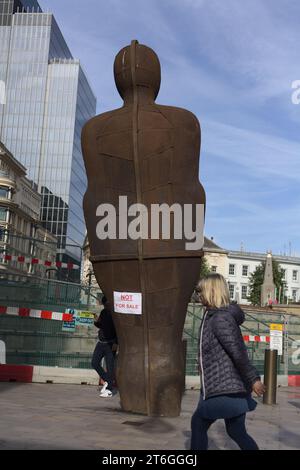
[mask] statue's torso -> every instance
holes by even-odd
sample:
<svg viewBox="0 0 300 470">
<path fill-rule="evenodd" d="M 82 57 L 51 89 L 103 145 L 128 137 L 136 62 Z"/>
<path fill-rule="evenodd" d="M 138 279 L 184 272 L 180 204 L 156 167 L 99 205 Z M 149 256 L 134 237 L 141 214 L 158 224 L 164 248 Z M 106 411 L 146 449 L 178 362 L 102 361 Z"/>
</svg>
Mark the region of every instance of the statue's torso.
<svg viewBox="0 0 300 470">
<path fill-rule="evenodd" d="M 200 127 L 197 119 L 191 112 L 178 108 L 153 104 L 138 106 L 137 119 L 132 105 L 97 116 L 88 122 L 84 131 L 86 140 L 90 142 L 89 148 L 83 150 L 88 177 L 88 188 L 84 198 L 84 207 L 89 209 L 89 216 L 86 220 L 87 224 L 92 256 L 116 254 L 136 254 L 138 249 L 137 241 L 131 240 L 100 240 L 96 237 L 95 228 L 97 222 L 96 209 L 99 204 L 108 202 L 119 208 L 119 196 L 128 196 L 128 205 L 139 202 L 150 208 L 151 204 L 161 203 L 198 204 L 205 202 L 204 192 L 198 178 L 200 139 Z M 184 247 L 184 240 L 172 240 L 172 233 L 167 245 L 163 240 L 143 240 L 141 249 L 145 255 L 154 252 L 160 253 L 182 251 Z"/>
</svg>

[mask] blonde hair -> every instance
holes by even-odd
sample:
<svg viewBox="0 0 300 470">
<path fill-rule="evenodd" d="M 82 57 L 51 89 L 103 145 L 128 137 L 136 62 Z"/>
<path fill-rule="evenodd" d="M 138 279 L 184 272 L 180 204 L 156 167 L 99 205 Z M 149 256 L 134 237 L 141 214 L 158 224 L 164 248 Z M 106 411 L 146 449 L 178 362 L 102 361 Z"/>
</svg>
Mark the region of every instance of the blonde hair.
<svg viewBox="0 0 300 470">
<path fill-rule="evenodd" d="M 230 296 L 228 287 L 225 278 L 221 275 L 217 273 L 212 273 L 201 279 L 196 289 L 199 295 L 201 302 L 206 306 L 216 308 L 227 307 L 230 302 Z"/>
</svg>

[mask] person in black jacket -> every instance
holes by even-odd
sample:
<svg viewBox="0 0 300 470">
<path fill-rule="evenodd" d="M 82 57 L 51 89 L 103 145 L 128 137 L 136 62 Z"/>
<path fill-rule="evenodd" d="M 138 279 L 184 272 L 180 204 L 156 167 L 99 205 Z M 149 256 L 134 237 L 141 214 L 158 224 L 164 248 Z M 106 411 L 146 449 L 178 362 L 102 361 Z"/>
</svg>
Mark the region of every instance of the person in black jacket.
<svg viewBox="0 0 300 470">
<path fill-rule="evenodd" d="M 210 426 L 218 419 L 224 419 L 227 433 L 238 445 L 243 450 L 258 450 L 257 444 L 247 433 L 245 425 L 246 413 L 255 409 L 257 404 L 251 395 L 252 390 L 258 397 L 265 392 L 265 387 L 261 381 L 259 373 L 250 362 L 239 325 L 243 323 L 245 316 L 238 304 L 230 304 L 230 299 L 228 287 L 224 277 L 215 273 L 209 275 L 200 281 L 197 290 L 200 300 L 204 306 L 205 310 L 199 332 L 199 364 L 201 376 L 201 388 L 199 404 L 191 420 L 192 435 L 191 440 L 191 450 L 208 450 L 208 438 L 207 433 Z"/>
<path fill-rule="evenodd" d="M 95 369 L 102 380 L 103 386 L 100 393 L 100 397 L 107 398 L 112 396 L 114 372 L 114 360 L 113 347 L 117 342 L 117 336 L 113 321 L 109 302 L 104 295 L 101 301 L 104 307 L 101 312 L 98 318 L 93 324 L 98 328 L 99 328 L 98 335 L 99 340 L 95 348 L 92 359 L 92 367 Z M 107 372 L 101 366 L 101 360 L 105 358 Z M 97 301 L 100 306 L 100 301 L 98 297 Z"/>
</svg>

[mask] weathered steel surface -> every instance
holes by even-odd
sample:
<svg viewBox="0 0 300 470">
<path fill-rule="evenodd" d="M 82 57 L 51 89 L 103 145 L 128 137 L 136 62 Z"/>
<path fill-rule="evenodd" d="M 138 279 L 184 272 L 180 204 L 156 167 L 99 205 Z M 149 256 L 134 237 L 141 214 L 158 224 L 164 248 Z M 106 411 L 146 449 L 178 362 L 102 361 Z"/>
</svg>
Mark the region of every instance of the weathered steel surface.
<svg viewBox="0 0 300 470">
<path fill-rule="evenodd" d="M 143 301 L 141 316 L 113 313 L 119 341 L 119 354 L 117 368 L 117 378 L 123 410 L 158 416 L 177 416 L 180 412 L 184 367 L 182 334 L 188 302 L 198 279 L 202 250 L 185 251 L 185 239 L 179 240 L 172 238 L 172 230 L 170 240 L 145 240 L 115 239 L 99 240 L 96 235 L 96 225 L 100 218 L 96 216 L 96 207 L 102 203 L 111 203 L 118 209 L 119 195 L 128 196 L 128 205 L 139 202 L 150 208 L 151 203 L 205 204 L 205 192 L 198 178 L 199 169 L 200 129 L 197 118 L 191 113 L 183 109 L 167 106 L 157 105 L 155 101 L 160 85 L 160 63 L 154 51 L 136 41 L 132 41 L 131 45 L 122 49 L 116 56 L 114 70 L 116 85 L 124 103 L 122 108 L 96 116 L 85 125 L 82 135 L 82 147 L 88 180 L 88 187 L 83 203 L 93 266 L 97 281 L 113 306 L 113 291 L 141 292 Z"/>
</svg>

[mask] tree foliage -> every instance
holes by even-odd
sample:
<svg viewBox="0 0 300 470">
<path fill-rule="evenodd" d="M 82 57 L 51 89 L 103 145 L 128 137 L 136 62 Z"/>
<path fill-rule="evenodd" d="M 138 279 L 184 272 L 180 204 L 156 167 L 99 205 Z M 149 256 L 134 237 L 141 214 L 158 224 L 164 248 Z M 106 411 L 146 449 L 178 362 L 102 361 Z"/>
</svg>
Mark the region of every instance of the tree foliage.
<svg viewBox="0 0 300 470">
<path fill-rule="evenodd" d="M 209 264 L 206 258 L 203 256 L 201 259 L 200 272 L 200 276 L 199 278 L 200 280 L 205 277 L 211 273 L 211 269 Z"/>
</svg>

